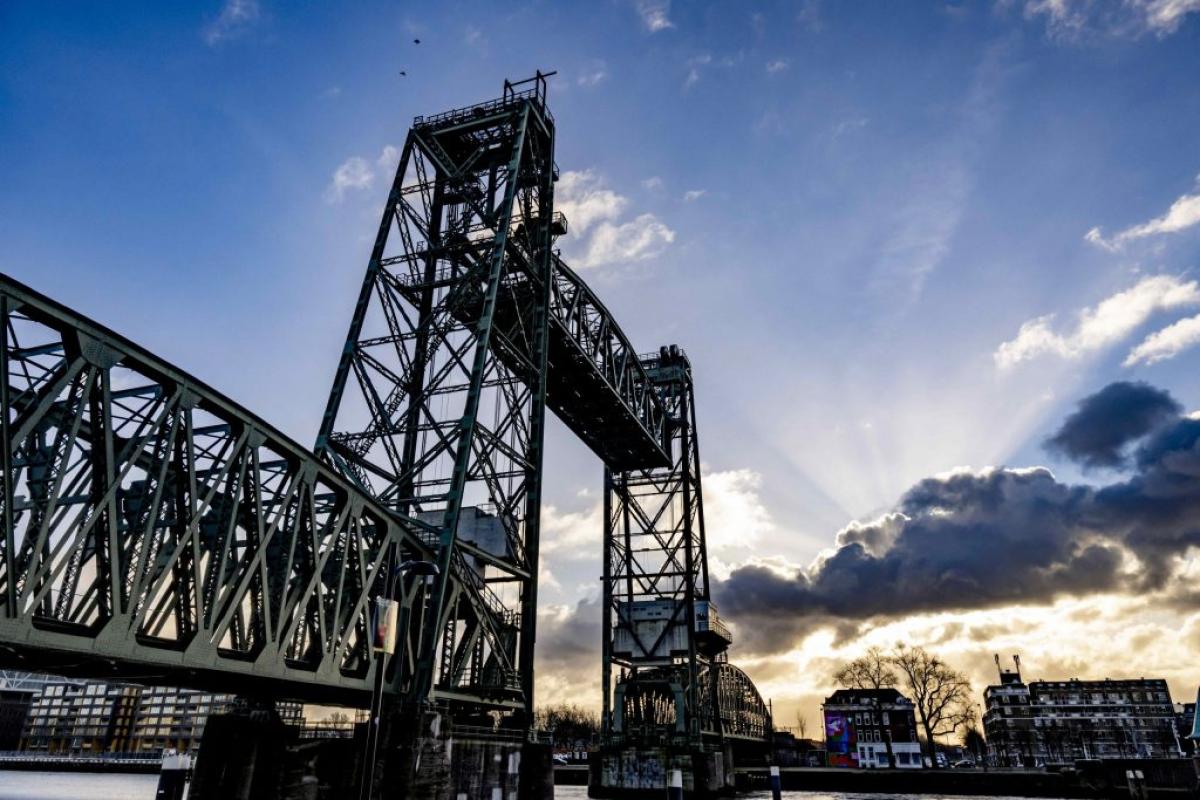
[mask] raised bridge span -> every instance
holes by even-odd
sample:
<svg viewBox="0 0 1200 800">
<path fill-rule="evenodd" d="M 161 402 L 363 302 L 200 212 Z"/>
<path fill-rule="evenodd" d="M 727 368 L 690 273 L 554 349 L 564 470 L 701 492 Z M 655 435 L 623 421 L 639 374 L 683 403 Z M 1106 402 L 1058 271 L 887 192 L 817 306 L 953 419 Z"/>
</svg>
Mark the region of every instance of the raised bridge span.
<svg viewBox="0 0 1200 800">
<path fill-rule="evenodd" d="M 678 739 L 767 736 L 766 706 L 744 674 L 724 662 L 727 644 L 709 599 L 690 363 L 676 347 L 639 358 L 614 316 L 554 248 L 569 222 L 554 212 L 554 125 L 541 73 L 489 102 L 414 120 L 392 183 L 315 446 L 310 451 L 202 382 L 112 331 L 6 277 L 0 277 L 0 518 L 0 667 L 206 687 L 247 694 L 364 705 L 378 677 L 398 708 L 439 708 L 458 720 L 480 721 L 499 711 L 502 726 L 521 732 L 532 725 L 544 412 L 551 410 L 605 463 L 605 726 L 613 742 L 664 723 Z M 386 591 L 404 597 L 399 644 L 394 658 L 381 660 L 372 632 L 371 601 Z M 396 582 L 396 567 L 405 561 L 437 564 L 436 576 Z M 617 710 L 612 692 L 630 701 Z"/>
</svg>

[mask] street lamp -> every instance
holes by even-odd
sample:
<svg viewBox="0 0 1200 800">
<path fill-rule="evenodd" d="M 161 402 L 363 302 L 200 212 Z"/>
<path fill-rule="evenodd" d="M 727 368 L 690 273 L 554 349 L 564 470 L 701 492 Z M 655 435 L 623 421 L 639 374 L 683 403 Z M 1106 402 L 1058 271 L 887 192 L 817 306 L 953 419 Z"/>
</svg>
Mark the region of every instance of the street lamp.
<svg viewBox="0 0 1200 800">
<path fill-rule="evenodd" d="M 432 562 L 419 560 L 407 560 L 387 570 L 384 592 L 375 599 L 375 617 L 372 631 L 377 662 L 360 775 L 359 800 L 371 800 L 381 718 L 383 691 L 388 656 L 396 649 L 396 640 L 400 632 L 407 628 L 407 618 L 411 602 L 407 592 L 401 592 L 400 609 L 396 608 L 396 587 L 405 575 L 436 576 L 440 573 L 438 565 Z M 396 545 L 392 543 L 386 563 L 391 564 L 396 560 Z"/>
</svg>

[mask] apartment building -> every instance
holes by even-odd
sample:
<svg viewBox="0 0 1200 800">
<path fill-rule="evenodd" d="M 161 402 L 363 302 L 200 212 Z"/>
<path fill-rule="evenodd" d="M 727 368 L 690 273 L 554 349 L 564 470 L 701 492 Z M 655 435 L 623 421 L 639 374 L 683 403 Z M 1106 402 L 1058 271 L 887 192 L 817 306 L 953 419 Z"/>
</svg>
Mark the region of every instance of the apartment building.
<svg viewBox="0 0 1200 800">
<path fill-rule="evenodd" d="M 158 753 L 166 749 L 193 753 L 198 750 L 206 722 L 210 716 L 228 711 L 236 701 L 233 695 L 170 687 L 143 687 L 138 685 L 42 677 L 39 687 L 29 703 L 18 745 L 19 749 L 47 753 L 84 753 L 119 752 Z M 303 726 L 302 706 L 299 702 L 278 702 L 275 707 L 286 725 Z"/>
<path fill-rule="evenodd" d="M 1154 678 L 1045 681 L 1022 681 L 1019 657 L 1014 657 L 1014 670 L 1002 669 L 997 655 L 1000 682 L 985 689 L 984 727 L 991 762 L 1003 766 L 1069 765 L 1078 759 L 1132 758 L 1178 758 L 1184 756 L 1176 725 L 1176 716 L 1166 680 Z"/>
<path fill-rule="evenodd" d="M 140 691 L 139 687 L 127 684 L 97 682 L 47 682 L 31 702 L 21 736 L 19 749 L 47 753 L 88 753 L 125 752 L 129 750 Z"/>
</svg>

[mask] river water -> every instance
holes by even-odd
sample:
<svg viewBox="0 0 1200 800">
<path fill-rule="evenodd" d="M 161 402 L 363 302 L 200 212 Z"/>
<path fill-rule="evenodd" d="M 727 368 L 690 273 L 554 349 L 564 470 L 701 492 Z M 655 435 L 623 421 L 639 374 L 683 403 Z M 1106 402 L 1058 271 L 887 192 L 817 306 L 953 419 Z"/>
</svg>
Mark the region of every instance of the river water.
<svg viewBox="0 0 1200 800">
<path fill-rule="evenodd" d="M 157 775 L 141 775 L 0 771 L 0 800 L 153 800 L 157 784 Z M 919 797 L 925 800 L 951 800 L 943 796 L 927 795 L 872 795 L 813 792 L 784 792 L 783 796 L 792 800 L 906 800 Z M 587 796 L 585 787 L 560 786 L 556 788 L 556 800 L 584 800 Z M 764 800 L 770 797 L 770 792 L 756 792 L 737 797 L 755 800 Z M 973 798 L 958 796 L 952 800 L 971 800 Z M 1005 798 L 989 798 L 986 800 L 1005 800 Z"/>
</svg>

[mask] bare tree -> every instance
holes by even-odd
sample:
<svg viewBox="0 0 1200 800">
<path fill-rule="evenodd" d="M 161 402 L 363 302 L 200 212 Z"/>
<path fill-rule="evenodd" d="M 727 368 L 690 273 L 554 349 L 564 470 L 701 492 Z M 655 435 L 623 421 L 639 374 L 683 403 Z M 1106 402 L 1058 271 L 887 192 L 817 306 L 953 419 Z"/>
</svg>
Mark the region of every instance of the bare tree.
<svg viewBox="0 0 1200 800">
<path fill-rule="evenodd" d="M 595 711 L 582 708 L 576 705 L 558 704 L 537 709 L 535 713 L 535 724 L 537 728 L 549 732 L 554 745 L 569 749 L 583 749 L 598 735 L 600 725 L 599 716 Z"/>
<path fill-rule="evenodd" d="M 902 676 L 904 685 L 913 701 L 929 746 L 931 767 L 937 769 L 936 744 L 937 737 L 951 734 L 973 718 L 970 700 L 970 685 L 967 678 L 922 648 L 899 645 L 889 660 Z"/>
<path fill-rule="evenodd" d="M 798 739 L 806 739 L 807 723 L 806 718 L 801 711 L 796 711 L 796 733 Z"/>
<path fill-rule="evenodd" d="M 879 689 L 895 687 L 898 682 L 898 677 L 894 668 L 893 659 L 878 647 L 870 647 L 864 655 L 846 664 L 834 673 L 833 680 L 840 686 L 856 689 Z"/>
</svg>

